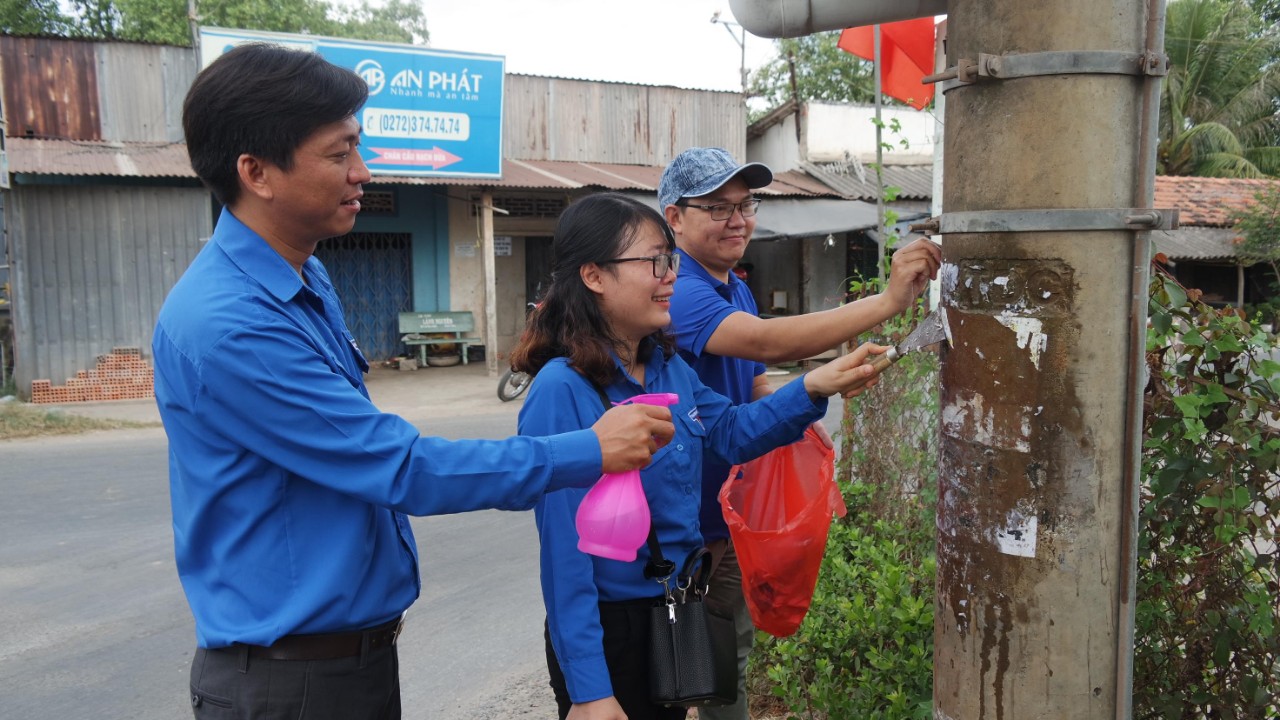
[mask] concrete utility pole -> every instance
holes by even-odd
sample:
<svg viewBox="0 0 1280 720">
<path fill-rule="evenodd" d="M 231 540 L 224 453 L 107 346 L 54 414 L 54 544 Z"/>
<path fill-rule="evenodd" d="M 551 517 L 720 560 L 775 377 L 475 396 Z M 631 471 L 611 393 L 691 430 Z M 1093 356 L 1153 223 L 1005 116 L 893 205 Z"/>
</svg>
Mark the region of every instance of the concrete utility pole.
<svg viewBox="0 0 1280 720">
<path fill-rule="evenodd" d="M 945 234 L 942 298 L 953 342 L 943 361 L 934 703 L 935 720 L 1090 720 L 1127 717 L 1131 714 L 1134 534 L 1147 271 L 1147 230 L 1170 225 L 1171 214 L 1150 212 L 1156 92 L 1163 71 L 1163 0 L 1074 0 L 1065 3 L 1010 0 L 951 0 L 948 9 L 944 199 L 938 228 Z"/>
<path fill-rule="evenodd" d="M 481 219 L 481 246 L 484 286 L 485 328 L 484 334 L 486 365 L 490 377 L 496 377 L 498 373 L 497 346 L 496 272 L 494 226 L 494 211 L 492 191 L 485 189 L 482 194 Z"/>
<path fill-rule="evenodd" d="M 1176 211 L 1152 211 L 1159 83 L 1168 66 L 1163 54 L 1164 0 L 1076 0 L 1052 3 L 1023 0 L 816 0 L 788 5 L 784 14 L 772 0 L 729 0 L 735 15 L 748 31 L 771 38 L 947 13 L 947 71 L 934 76 L 946 94 L 943 211 L 922 229 L 945 236 L 941 296 L 953 344 L 943 357 L 933 711 L 935 720 L 1091 720 L 1131 717 L 1136 512 L 1150 231 L 1176 227 Z"/>
</svg>

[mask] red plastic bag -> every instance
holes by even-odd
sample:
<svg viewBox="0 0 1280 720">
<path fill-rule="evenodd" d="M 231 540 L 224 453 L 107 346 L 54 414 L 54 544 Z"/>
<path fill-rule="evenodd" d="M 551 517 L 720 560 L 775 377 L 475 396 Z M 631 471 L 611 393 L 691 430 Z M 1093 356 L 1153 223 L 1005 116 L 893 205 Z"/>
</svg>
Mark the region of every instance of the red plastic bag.
<svg viewBox="0 0 1280 720">
<path fill-rule="evenodd" d="M 833 480 L 834 454 L 810 427 L 802 439 L 733 469 L 718 496 L 742 570 L 744 595 L 755 627 L 778 637 L 790 636 L 797 630 L 809 608 L 823 556 L 832 515 L 842 517 L 847 513 L 839 488 Z"/>
</svg>

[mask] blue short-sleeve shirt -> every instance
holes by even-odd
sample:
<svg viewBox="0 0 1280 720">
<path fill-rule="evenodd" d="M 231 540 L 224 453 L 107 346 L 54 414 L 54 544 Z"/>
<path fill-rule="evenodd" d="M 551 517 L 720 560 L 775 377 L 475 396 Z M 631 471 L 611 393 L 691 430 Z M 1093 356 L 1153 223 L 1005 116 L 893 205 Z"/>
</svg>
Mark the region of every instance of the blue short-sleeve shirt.
<svg viewBox="0 0 1280 720">
<path fill-rule="evenodd" d="M 736 312 L 746 312 L 754 316 L 758 314 L 757 306 L 748 286 L 730 273 L 728 284 L 715 279 L 694 259 L 682 250 L 676 249 L 683 257 L 671 301 L 672 328 L 675 334 L 680 354 L 706 385 L 738 404 L 750 402 L 755 377 L 766 372 L 766 365 L 755 361 L 712 354 L 704 351 L 706 344 L 724 319 Z M 731 466 L 709 456 L 704 460 L 701 525 L 705 541 L 727 538 L 729 534 L 717 498 Z"/>
</svg>

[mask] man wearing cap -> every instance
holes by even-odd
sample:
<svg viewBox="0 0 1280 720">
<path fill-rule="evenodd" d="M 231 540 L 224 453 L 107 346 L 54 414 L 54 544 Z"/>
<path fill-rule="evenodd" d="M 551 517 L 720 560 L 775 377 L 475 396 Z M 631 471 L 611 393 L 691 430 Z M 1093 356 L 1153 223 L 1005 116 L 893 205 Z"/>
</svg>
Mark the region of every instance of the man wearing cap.
<svg viewBox="0 0 1280 720">
<path fill-rule="evenodd" d="M 753 232 L 760 201 L 752 192 L 773 182 L 772 170 L 760 163 L 739 164 L 722 148 L 690 148 L 676 157 L 663 172 L 658 191 L 659 204 L 676 237 L 682 263 L 671 302 L 671 316 L 679 350 L 704 383 L 737 403 L 749 402 L 772 392 L 765 374 L 766 364 L 806 359 L 842 344 L 907 308 L 937 273 L 941 260 L 940 248 L 927 240 L 919 239 L 894 252 L 887 291 L 834 309 L 783 318 L 761 319 L 751 291 L 731 271 L 742 259 Z M 702 720 L 748 720 L 744 673 L 754 634 L 741 586 L 741 574 L 717 497 L 730 468 L 709 456 L 704 460 L 700 525 L 704 541 L 713 553 L 713 572 L 708 604 L 734 616 L 738 635 L 739 699 L 733 706 L 699 709 Z M 830 439 L 820 422 L 814 427 L 830 446 Z"/>
</svg>

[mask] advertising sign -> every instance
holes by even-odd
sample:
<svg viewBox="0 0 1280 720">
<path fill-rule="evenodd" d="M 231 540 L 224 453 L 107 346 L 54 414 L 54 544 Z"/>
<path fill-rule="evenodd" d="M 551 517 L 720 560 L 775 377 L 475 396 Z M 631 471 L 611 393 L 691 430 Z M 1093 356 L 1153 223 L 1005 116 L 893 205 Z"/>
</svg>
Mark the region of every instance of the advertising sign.
<svg viewBox="0 0 1280 720">
<path fill-rule="evenodd" d="M 369 99 L 356 115 L 362 126 L 361 155 L 374 175 L 501 178 L 502 114 L 505 59 L 499 56 L 439 51 L 403 45 L 254 31 L 200 28 L 201 62 L 205 66 L 236 45 L 251 42 L 267 42 L 318 53 L 328 61 L 356 72 L 369 85 Z"/>
</svg>

